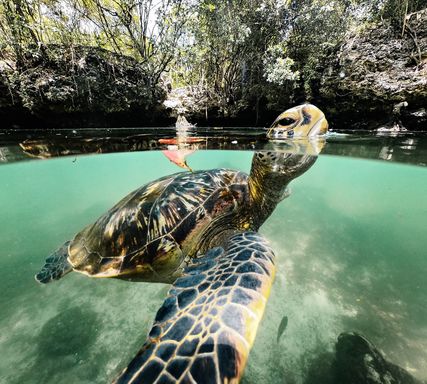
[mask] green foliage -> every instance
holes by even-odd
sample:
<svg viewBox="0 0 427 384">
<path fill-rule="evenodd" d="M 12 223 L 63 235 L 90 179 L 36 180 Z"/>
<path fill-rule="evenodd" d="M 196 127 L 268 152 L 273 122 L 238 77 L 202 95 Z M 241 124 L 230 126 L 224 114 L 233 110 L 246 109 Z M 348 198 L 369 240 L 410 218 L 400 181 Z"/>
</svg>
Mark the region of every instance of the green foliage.
<svg viewBox="0 0 427 384">
<path fill-rule="evenodd" d="M 210 99 L 214 101 L 225 115 L 231 115 L 250 105 L 256 105 L 260 99 L 268 97 L 274 87 L 269 84 L 281 85 L 297 80 L 298 74 L 293 72 L 292 63 L 280 43 L 283 39 L 287 2 L 281 1 L 259 0 L 250 1 L 246 0 L 203 0 L 199 2 L 194 18 L 186 26 L 186 38 L 180 49 L 172 74 L 175 83 L 195 86 L 204 88 Z"/>
<path fill-rule="evenodd" d="M 405 18 L 408 14 L 427 8 L 427 0 L 386 0 L 384 3 L 380 13 L 381 17 L 390 21 L 395 28 L 400 29 L 404 26 Z"/>
<path fill-rule="evenodd" d="M 322 63 L 336 51 L 340 43 L 349 31 L 362 28 L 369 23 L 387 20 L 400 31 L 404 29 L 405 18 L 407 14 L 427 7 L 427 0 L 172 0 L 1 0 L 0 5 L 0 70 L 5 67 L 22 73 L 34 65 L 34 51 L 40 56 L 40 62 L 49 62 L 50 50 L 62 46 L 73 61 L 81 47 L 94 47 L 134 59 L 140 67 L 149 86 L 155 87 L 164 78 L 175 87 L 187 86 L 194 89 L 227 117 L 245 109 L 256 108 L 261 104 L 278 109 L 298 91 L 298 99 L 310 98 L 312 85 L 316 80 Z M 26 54 L 31 51 L 31 61 Z"/>
<path fill-rule="evenodd" d="M 299 71 L 293 71 L 292 69 L 294 66 L 294 60 L 286 56 L 286 50 L 281 44 L 277 44 L 268 48 L 265 54 L 263 63 L 264 65 L 264 77 L 266 78 L 267 82 L 279 85 L 284 85 L 288 81 L 294 81 L 299 80 L 300 76 Z"/>
<path fill-rule="evenodd" d="M 286 40 L 286 44 L 289 55 L 294 61 L 298 70 L 301 74 L 301 84 L 303 87 L 306 99 L 311 97 L 311 82 L 317 78 L 317 70 L 322 58 L 334 48 L 341 40 L 348 29 L 350 22 L 351 2 L 341 1 L 319 0 L 294 0 L 290 2 L 288 23 L 289 33 Z"/>
<path fill-rule="evenodd" d="M 65 49 L 61 46 L 51 46 L 48 52 L 42 57 L 35 51 L 27 51 L 26 58 L 29 69 L 18 74 L 15 81 L 19 83 L 19 95 L 23 105 L 28 109 L 38 111 L 42 110 L 91 112 L 119 112 L 128 110 L 134 107 L 146 107 L 153 108 L 157 102 L 163 98 L 160 89 L 148 86 L 149 79 L 142 65 L 137 63 L 134 59 L 115 54 L 98 48 L 84 47 L 77 47 Z M 41 61 L 43 61 L 43 65 L 35 65 Z"/>
<path fill-rule="evenodd" d="M 3 57 L 12 55 L 19 66 L 25 66 L 24 53 L 32 46 L 38 46 L 42 52 L 48 50 L 50 45 L 59 45 L 69 48 L 77 46 L 93 46 L 109 50 L 119 54 L 131 56 L 143 64 L 151 74 L 152 82 L 156 84 L 174 56 L 174 48 L 181 36 L 188 15 L 191 11 L 191 0 L 163 0 L 155 2 L 151 1 L 134 0 L 3 0 L 0 4 L 0 41 Z"/>
</svg>

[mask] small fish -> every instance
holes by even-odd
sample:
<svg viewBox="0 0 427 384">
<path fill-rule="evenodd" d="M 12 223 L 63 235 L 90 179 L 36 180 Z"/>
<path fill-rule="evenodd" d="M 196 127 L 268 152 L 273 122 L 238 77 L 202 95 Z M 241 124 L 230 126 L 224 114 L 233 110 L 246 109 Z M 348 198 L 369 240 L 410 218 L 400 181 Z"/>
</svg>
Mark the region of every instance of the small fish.
<svg viewBox="0 0 427 384">
<path fill-rule="evenodd" d="M 286 329 L 288 324 L 288 317 L 286 316 L 284 316 L 281 321 L 278 329 L 277 338 L 277 342 L 279 342 L 280 338 Z"/>
</svg>

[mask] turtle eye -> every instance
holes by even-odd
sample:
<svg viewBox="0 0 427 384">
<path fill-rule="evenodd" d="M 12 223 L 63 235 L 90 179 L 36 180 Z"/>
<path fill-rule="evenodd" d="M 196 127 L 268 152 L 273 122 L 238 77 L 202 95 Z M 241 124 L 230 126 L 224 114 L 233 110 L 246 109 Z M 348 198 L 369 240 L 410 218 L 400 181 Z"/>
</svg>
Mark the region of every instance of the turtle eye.
<svg viewBox="0 0 427 384">
<path fill-rule="evenodd" d="M 285 118 L 280 119 L 278 122 L 279 125 L 283 126 L 287 126 L 295 123 L 295 120 L 289 117 L 285 117 Z"/>
</svg>

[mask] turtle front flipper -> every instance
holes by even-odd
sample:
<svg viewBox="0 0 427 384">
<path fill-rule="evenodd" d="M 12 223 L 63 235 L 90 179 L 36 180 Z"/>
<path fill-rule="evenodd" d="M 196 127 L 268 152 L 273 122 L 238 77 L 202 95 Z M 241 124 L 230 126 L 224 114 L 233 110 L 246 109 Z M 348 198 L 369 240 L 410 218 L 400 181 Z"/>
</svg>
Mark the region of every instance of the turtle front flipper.
<svg viewBox="0 0 427 384">
<path fill-rule="evenodd" d="M 211 249 L 202 257 L 196 259 L 185 270 L 183 276 L 176 280 L 165 301 L 157 313 L 153 326 L 143 347 L 115 383 L 237 383 L 242 374 L 261 319 L 263 314 L 275 273 L 274 254 L 271 248 L 260 234 L 252 232 L 234 234 L 225 244 L 225 250 L 219 247 Z"/>
<path fill-rule="evenodd" d="M 50 282 L 54 280 L 57 280 L 69 272 L 71 272 L 73 268 L 68 261 L 68 246 L 70 242 L 67 241 L 58 249 L 51 255 L 45 260 L 45 263 L 39 273 L 35 274 L 35 279 L 40 283 L 45 284 Z"/>
</svg>

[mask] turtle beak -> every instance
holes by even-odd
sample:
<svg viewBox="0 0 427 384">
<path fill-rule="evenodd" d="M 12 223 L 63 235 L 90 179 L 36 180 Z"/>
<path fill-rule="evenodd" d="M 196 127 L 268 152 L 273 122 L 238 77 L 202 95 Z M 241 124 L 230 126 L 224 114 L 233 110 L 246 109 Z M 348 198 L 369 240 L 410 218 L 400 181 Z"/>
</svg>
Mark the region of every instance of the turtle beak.
<svg viewBox="0 0 427 384">
<path fill-rule="evenodd" d="M 284 139 L 304 137 L 314 137 L 320 135 L 326 134 L 328 129 L 328 123 L 322 111 L 312 104 L 305 104 L 287 110 L 278 116 L 267 133 L 267 137 L 271 139 Z"/>
<path fill-rule="evenodd" d="M 323 116 L 324 117 L 320 117 L 311 128 L 308 136 L 312 136 L 323 135 L 327 133 L 329 125 L 325 117 Z"/>
</svg>

